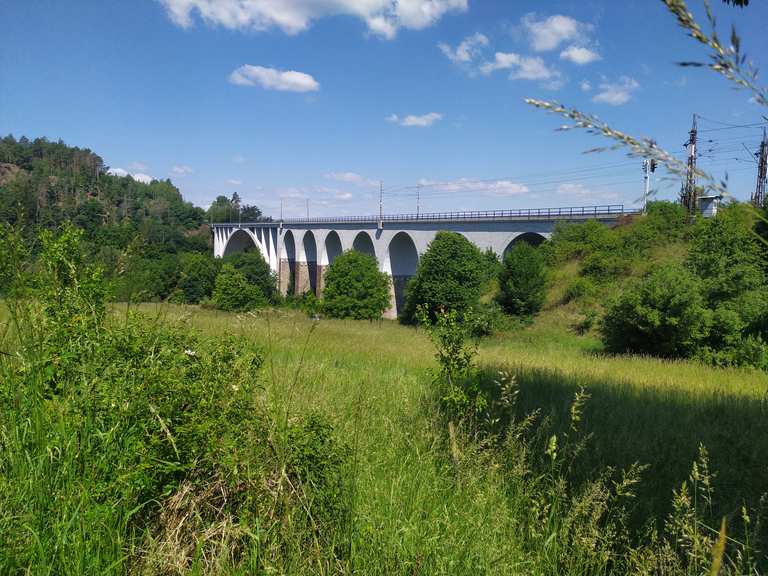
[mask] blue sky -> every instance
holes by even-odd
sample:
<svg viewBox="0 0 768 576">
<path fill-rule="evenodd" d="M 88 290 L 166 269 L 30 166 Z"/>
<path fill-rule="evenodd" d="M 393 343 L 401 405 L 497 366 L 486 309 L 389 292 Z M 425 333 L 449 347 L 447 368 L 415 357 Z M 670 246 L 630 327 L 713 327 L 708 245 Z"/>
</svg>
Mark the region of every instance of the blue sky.
<svg viewBox="0 0 768 576">
<path fill-rule="evenodd" d="M 285 216 L 310 214 L 320 215 L 376 213 L 379 181 L 384 181 L 384 212 L 416 210 L 416 185 L 421 184 L 421 211 L 635 203 L 642 191 L 641 163 L 618 152 L 584 155 L 584 151 L 604 142 L 584 134 L 555 132 L 560 120 L 523 104 L 523 97 L 554 99 L 592 113 L 633 134 L 652 136 L 673 152 L 682 152 L 694 111 L 702 116 L 702 166 L 721 176 L 727 171 L 733 195 L 745 199 L 754 185 L 755 169 L 743 147 L 756 148 L 760 130 L 725 126 L 760 122 L 762 110 L 709 71 L 676 67 L 673 62 L 703 58 L 703 52 L 679 30 L 661 2 L 408 0 L 109 0 L 98 1 L 0 0 L 0 133 L 45 137 L 96 150 L 113 169 L 142 177 L 171 178 L 187 199 L 205 207 L 216 195 L 237 193 L 277 217 L 282 198 Z M 722 27 L 735 23 L 748 53 L 766 66 L 768 6 L 756 0 L 746 11 L 715 5 Z M 679 186 L 656 176 L 659 197 L 674 198 Z M 695 0 L 690 3 L 700 17 L 702 4 Z"/>
</svg>

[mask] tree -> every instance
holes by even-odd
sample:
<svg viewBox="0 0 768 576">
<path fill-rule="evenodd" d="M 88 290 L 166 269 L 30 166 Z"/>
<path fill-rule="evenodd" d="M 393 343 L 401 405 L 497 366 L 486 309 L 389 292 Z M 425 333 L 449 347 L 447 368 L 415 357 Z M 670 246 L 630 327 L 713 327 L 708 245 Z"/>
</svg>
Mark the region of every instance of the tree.
<svg viewBox="0 0 768 576">
<path fill-rule="evenodd" d="M 258 287 L 265 298 L 270 301 L 274 302 L 277 296 L 277 281 L 276 276 L 271 270 L 268 264 L 258 250 L 247 250 L 249 251 L 240 252 L 233 254 L 225 258 L 225 262 L 230 264 L 237 270 L 244 274 L 248 282 Z"/>
<path fill-rule="evenodd" d="M 268 305 L 268 303 L 258 286 L 250 283 L 242 272 L 236 269 L 230 264 L 224 264 L 216 278 L 212 299 L 216 308 L 226 311 L 244 311 Z"/>
<path fill-rule="evenodd" d="M 377 320 L 390 304 L 390 278 L 384 273 L 379 271 L 375 257 L 354 250 L 350 250 L 337 257 L 330 265 L 325 275 L 322 309 L 329 317 Z"/>
<path fill-rule="evenodd" d="M 711 306 L 715 306 L 722 301 L 735 298 L 745 292 L 765 288 L 765 282 L 763 252 L 765 248 L 756 237 L 754 231 L 755 216 L 747 206 L 734 205 L 721 210 L 715 218 L 700 220 L 693 229 L 692 242 L 687 264 L 704 282 L 705 294 Z"/>
<path fill-rule="evenodd" d="M 209 297 L 212 293 L 216 280 L 218 268 L 217 262 L 209 255 L 193 253 L 185 253 L 180 256 L 178 289 L 183 293 L 184 303 L 197 303 L 204 298 Z"/>
<path fill-rule="evenodd" d="M 404 322 L 414 322 L 417 306 L 424 305 L 429 311 L 430 317 L 434 322 L 437 312 L 455 310 L 460 316 L 477 304 L 486 276 L 484 269 L 484 259 L 479 249 L 459 233 L 440 231 L 435 237 L 421 259 L 415 275 L 410 281 L 406 289 L 406 302 L 402 318 Z"/>
<path fill-rule="evenodd" d="M 624 352 L 643 353 L 672 358 L 693 356 L 709 335 L 712 313 L 706 308 L 701 281 L 687 269 L 678 265 L 668 265 L 657 269 L 636 285 L 625 290 L 608 308 L 602 324 L 603 337 L 606 347 L 613 352 Z"/>
<path fill-rule="evenodd" d="M 504 259 L 503 268 L 500 277 L 500 292 L 498 296 L 499 304 L 510 314 L 521 316 L 531 316 L 538 312 L 543 304 L 546 292 L 547 276 L 544 256 L 538 249 L 525 242 L 517 242 L 507 253 Z"/>
</svg>

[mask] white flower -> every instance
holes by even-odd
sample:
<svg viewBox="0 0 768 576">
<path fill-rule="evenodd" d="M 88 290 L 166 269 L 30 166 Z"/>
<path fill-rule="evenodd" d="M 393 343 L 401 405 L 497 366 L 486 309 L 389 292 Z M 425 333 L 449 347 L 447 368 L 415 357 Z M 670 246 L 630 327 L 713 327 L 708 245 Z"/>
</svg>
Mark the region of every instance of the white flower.
<svg viewBox="0 0 768 576">
<path fill-rule="evenodd" d="M 187 356 L 194 357 L 196 356 L 196 352 L 190 349 L 185 349 L 184 352 Z"/>
</svg>

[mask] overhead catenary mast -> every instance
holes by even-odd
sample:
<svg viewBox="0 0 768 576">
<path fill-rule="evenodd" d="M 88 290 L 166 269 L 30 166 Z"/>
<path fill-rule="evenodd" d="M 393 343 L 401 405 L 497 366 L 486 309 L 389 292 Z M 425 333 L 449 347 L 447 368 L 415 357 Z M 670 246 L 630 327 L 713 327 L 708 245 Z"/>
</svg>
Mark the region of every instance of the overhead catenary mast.
<svg viewBox="0 0 768 576">
<path fill-rule="evenodd" d="M 694 113 L 692 127 L 689 133 L 689 138 L 685 145 L 688 155 L 686 177 L 681 193 L 680 198 L 681 203 L 687 210 L 689 216 L 693 216 L 697 209 L 696 168 L 697 144 L 697 118 Z"/>
<path fill-rule="evenodd" d="M 757 154 L 758 160 L 758 170 L 756 186 L 752 199 L 752 204 L 758 208 L 762 208 L 766 206 L 766 185 L 768 178 L 768 139 L 764 128 L 759 150 Z"/>
</svg>

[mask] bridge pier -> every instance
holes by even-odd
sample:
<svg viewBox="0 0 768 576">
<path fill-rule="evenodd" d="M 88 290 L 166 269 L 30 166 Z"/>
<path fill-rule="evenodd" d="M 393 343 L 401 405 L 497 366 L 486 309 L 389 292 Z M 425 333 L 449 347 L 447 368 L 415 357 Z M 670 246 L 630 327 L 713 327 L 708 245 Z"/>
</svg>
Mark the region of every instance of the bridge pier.
<svg viewBox="0 0 768 576">
<path fill-rule="evenodd" d="M 397 319 L 398 315 L 402 313 L 405 305 L 405 288 L 412 275 L 395 275 L 390 277 L 390 306 L 384 313 L 384 317 L 388 319 Z"/>
<path fill-rule="evenodd" d="M 316 267 L 316 297 L 321 298 L 324 291 L 325 283 L 325 276 L 328 266 L 317 264 Z"/>
<path fill-rule="evenodd" d="M 315 284 L 316 262 L 297 262 L 295 272 L 295 288 L 294 293 L 296 296 L 300 296 L 307 292 L 314 292 L 313 287 Z"/>
<path fill-rule="evenodd" d="M 285 258 L 279 259 L 278 274 L 278 287 L 279 291 L 282 296 L 287 296 L 291 287 L 291 282 L 296 280 L 292 278 L 295 267 L 295 263 Z"/>
</svg>

